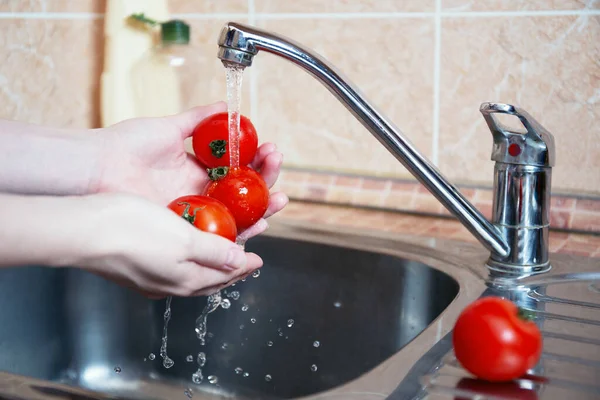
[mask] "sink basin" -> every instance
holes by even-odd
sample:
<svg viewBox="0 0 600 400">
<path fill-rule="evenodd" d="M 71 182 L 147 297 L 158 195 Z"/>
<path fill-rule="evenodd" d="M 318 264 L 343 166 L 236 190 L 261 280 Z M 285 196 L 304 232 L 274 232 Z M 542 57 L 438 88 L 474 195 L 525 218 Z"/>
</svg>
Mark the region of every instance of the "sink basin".
<svg viewBox="0 0 600 400">
<path fill-rule="evenodd" d="M 194 398 L 293 398 L 318 393 L 357 378 L 390 357 L 423 331 L 456 298 L 459 284 L 446 274 L 421 263 L 386 255 L 309 242 L 263 236 L 249 241 L 247 249 L 261 254 L 265 263 L 258 278 L 250 278 L 225 292 L 240 291 L 239 299 L 230 298 L 230 309 L 219 308 L 208 316 L 207 346 L 201 346 L 194 330 L 195 321 L 206 304 L 206 298 L 174 298 L 168 333 L 168 354 L 176 362 L 171 369 L 164 368 L 159 352 L 163 327 L 164 300 L 151 301 L 96 276 L 74 269 L 56 270 L 34 267 L 0 270 L 0 370 L 128 398 L 185 398 L 184 391 L 191 387 Z M 207 356 L 203 384 L 197 385 L 190 379 L 197 368 L 196 357 L 201 350 Z M 209 383 L 209 374 L 218 377 L 217 384 Z M 236 367 L 249 374 L 236 373 Z M 157 355 L 152 361 L 149 353 Z M 193 362 L 185 360 L 191 355 Z"/>
</svg>

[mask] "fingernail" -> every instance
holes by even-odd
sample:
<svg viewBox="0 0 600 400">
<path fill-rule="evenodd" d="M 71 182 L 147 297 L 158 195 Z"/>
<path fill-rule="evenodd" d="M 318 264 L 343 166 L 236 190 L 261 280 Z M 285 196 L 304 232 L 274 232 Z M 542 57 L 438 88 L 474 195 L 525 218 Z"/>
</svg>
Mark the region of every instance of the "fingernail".
<svg viewBox="0 0 600 400">
<path fill-rule="evenodd" d="M 238 247 L 234 247 L 229 250 L 225 264 L 225 267 L 228 267 L 232 270 L 240 268 L 245 266 L 246 262 L 246 255 L 244 251 Z"/>
</svg>

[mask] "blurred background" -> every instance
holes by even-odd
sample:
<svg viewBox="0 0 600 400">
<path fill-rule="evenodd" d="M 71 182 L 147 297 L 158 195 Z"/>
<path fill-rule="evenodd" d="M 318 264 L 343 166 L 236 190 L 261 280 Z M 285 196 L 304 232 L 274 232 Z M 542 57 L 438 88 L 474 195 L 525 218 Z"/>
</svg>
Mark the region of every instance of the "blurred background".
<svg viewBox="0 0 600 400">
<path fill-rule="evenodd" d="M 225 72 L 216 55 L 216 40 L 224 21 L 238 21 L 281 33 L 313 49 L 329 60 L 402 130 L 418 148 L 488 216 L 491 211 L 491 188 L 493 176 L 492 137 L 477 108 L 484 101 L 512 103 L 525 109 L 556 137 L 557 159 L 553 172 L 552 226 L 560 228 L 600 232 L 600 0 L 295 0 L 168 0 L 169 14 L 190 24 L 195 75 L 189 77 L 189 106 L 226 99 Z M 346 204 L 443 215 L 445 211 L 324 87 L 297 67 L 265 53 L 244 74 L 242 111 L 254 121 L 261 141 L 275 141 L 284 154 L 284 172 L 278 186 L 295 199 Z M 100 81 L 104 59 L 105 0 L 0 0 L 0 117 L 63 127 L 92 128 L 101 126 Z"/>
</svg>

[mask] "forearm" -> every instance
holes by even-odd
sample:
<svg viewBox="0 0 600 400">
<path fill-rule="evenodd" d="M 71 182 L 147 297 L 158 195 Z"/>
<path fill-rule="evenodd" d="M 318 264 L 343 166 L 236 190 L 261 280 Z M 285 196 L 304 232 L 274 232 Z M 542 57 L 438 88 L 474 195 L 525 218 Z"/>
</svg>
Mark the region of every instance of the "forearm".
<svg viewBox="0 0 600 400">
<path fill-rule="evenodd" d="M 100 164 L 102 157 L 102 137 L 95 132 L 82 130 L 82 131 L 54 129 L 14 121 L 0 120 L 0 192 L 25 194 L 79 195 L 96 192 L 97 179 L 100 175 Z"/>
<path fill-rule="evenodd" d="M 26 196 L 0 194 L 0 267 L 31 265 L 63 266 L 74 265 L 84 258 L 87 248 L 84 237 L 89 229 L 88 217 L 89 213 L 85 206 L 86 199 L 78 197 Z"/>
</svg>

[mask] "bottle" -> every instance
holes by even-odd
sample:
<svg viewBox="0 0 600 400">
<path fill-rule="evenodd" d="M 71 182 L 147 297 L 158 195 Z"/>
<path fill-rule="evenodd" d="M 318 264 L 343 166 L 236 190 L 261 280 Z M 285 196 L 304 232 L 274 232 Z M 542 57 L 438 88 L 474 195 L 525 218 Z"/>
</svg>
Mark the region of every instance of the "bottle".
<svg viewBox="0 0 600 400">
<path fill-rule="evenodd" d="M 192 94 L 189 88 L 195 78 L 193 64 L 198 62 L 197 52 L 190 44 L 190 26 L 182 20 L 171 20 L 160 23 L 145 17 L 141 14 L 131 16 L 139 21 L 154 26 L 159 25 L 160 29 L 159 38 L 156 44 L 145 53 L 134 65 L 131 72 L 131 81 L 133 88 L 135 113 L 137 117 L 155 117 L 175 114 L 182 111 L 190 105 L 189 99 Z"/>
</svg>

